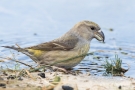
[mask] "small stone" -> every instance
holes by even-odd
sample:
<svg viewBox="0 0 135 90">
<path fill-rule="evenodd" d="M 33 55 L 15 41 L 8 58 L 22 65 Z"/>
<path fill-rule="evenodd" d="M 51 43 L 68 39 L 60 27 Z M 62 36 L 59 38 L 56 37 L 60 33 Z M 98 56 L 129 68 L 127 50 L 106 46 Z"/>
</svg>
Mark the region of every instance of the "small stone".
<svg viewBox="0 0 135 90">
<path fill-rule="evenodd" d="M 24 80 L 20 77 L 17 79 L 20 81 Z"/>
<path fill-rule="evenodd" d="M 72 87 L 63 85 L 62 88 L 64 90 L 74 90 Z"/>
<path fill-rule="evenodd" d="M 38 73 L 39 76 L 43 78 L 45 78 L 45 73 Z"/>
<path fill-rule="evenodd" d="M 5 88 L 6 88 L 6 84 L 2 83 L 0 83 L 0 87 Z"/>
<path fill-rule="evenodd" d="M 11 75 L 6 78 L 8 79 L 15 79 L 17 77 L 15 75 Z"/>
<path fill-rule="evenodd" d="M 3 74 L 6 76 L 8 76 L 8 75 L 4 70 Z"/>
<path fill-rule="evenodd" d="M 122 89 L 121 85 L 120 87 L 119 85 L 118 89 Z"/>
</svg>

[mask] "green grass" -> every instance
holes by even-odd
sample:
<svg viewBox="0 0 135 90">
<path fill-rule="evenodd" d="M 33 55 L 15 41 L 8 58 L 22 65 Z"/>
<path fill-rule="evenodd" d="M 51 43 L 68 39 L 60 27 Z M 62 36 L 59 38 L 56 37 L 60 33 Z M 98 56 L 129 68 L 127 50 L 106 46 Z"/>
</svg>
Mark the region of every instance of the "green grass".
<svg viewBox="0 0 135 90">
<path fill-rule="evenodd" d="M 122 60 L 117 56 L 119 55 L 115 55 L 115 59 L 114 60 L 110 59 L 109 61 L 108 58 L 105 62 L 105 63 L 104 67 L 106 71 L 105 72 L 106 75 L 109 75 L 110 74 L 114 76 L 123 76 L 125 72 L 129 71 L 123 68 L 122 67 Z"/>
</svg>

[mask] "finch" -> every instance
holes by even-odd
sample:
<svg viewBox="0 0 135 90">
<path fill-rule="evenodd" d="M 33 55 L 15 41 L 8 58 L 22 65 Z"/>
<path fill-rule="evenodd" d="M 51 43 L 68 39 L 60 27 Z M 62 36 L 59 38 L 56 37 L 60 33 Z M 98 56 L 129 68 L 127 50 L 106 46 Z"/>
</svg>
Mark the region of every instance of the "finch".
<svg viewBox="0 0 135 90">
<path fill-rule="evenodd" d="M 30 57 L 31 59 L 40 65 L 51 65 L 53 64 L 54 66 L 61 67 L 66 69 L 71 68 L 75 66 L 81 62 L 84 58 L 85 56 L 80 57 L 76 58 L 73 57 L 75 57 L 83 54 L 87 54 L 90 48 L 90 43 L 93 38 L 95 38 L 100 41 L 103 41 L 104 43 L 105 38 L 104 34 L 101 30 L 101 29 L 98 24 L 94 23 L 95 22 L 84 20 L 86 21 L 81 21 L 76 24 L 66 33 L 62 36 L 49 42 L 42 43 L 34 46 L 23 48 L 11 46 L 4 46 L 2 47 L 13 49 L 23 53 Z M 65 59 L 71 59 L 69 58 L 74 58 L 71 60 L 67 60 Z M 65 60 L 67 61 L 61 61 L 64 60 Z M 58 62 L 60 63 L 55 63 Z"/>
</svg>

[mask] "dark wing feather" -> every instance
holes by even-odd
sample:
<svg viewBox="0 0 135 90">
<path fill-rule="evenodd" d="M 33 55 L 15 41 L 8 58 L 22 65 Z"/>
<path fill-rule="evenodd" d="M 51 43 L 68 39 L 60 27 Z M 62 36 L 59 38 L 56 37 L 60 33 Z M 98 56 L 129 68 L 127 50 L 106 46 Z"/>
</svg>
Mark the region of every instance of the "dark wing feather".
<svg viewBox="0 0 135 90">
<path fill-rule="evenodd" d="M 50 42 L 42 43 L 38 45 L 30 47 L 25 48 L 25 49 L 29 49 L 40 50 L 46 51 L 59 50 L 69 50 L 73 49 L 76 45 L 78 41 L 78 38 L 73 37 L 75 38 L 73 38 L 72 36 L 68 38 L 61 40 L 63 39 L 58 39 Z"/>
</svg>

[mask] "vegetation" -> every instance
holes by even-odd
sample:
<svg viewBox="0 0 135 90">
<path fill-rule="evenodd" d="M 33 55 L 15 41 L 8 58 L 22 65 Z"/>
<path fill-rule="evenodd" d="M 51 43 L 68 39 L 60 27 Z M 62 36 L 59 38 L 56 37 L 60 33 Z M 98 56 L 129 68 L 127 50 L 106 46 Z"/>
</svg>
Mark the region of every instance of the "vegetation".
<svg viewBox="0 0 135 90">
<path fill-rule="evenodd" d="M 122 68 L 122 60 L 117 56 L 119 55 L 115 55 L 115 59 L 114 60 L 110 59 L 111 60 L 106 60 L 105 63 L 104 68 L 106 69 L 105 74 L 108 74 L 106 75 L 110 74 L 114 76 L 123 76 L 125 72 L 126 72 L 129 70 Z"/>
</svg>

